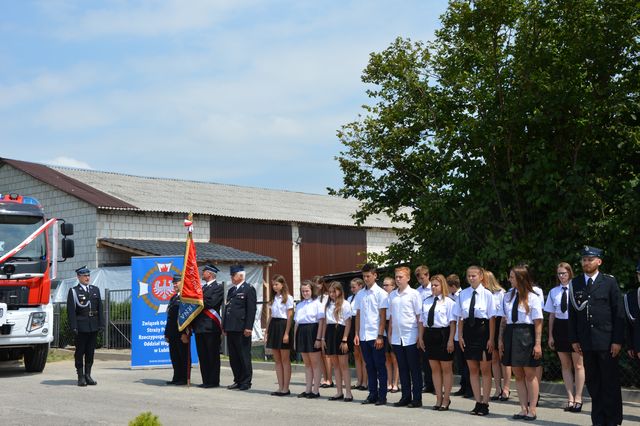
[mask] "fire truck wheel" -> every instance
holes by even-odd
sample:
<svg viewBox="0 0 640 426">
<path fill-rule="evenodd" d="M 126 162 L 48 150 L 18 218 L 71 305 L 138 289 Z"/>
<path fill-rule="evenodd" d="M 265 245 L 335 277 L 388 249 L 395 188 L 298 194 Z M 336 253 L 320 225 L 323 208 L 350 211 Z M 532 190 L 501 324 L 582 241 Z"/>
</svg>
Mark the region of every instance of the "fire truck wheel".
<svg viewBox="0 0 640 426">
<path fill-rule="evenodd" d="M 26 350 L 24 356 L 25 371 L 29 372 L 42 372 L 46 364 L 48 354 L 49 346 L 48 344 L 41 344 Z"/>
</svg>

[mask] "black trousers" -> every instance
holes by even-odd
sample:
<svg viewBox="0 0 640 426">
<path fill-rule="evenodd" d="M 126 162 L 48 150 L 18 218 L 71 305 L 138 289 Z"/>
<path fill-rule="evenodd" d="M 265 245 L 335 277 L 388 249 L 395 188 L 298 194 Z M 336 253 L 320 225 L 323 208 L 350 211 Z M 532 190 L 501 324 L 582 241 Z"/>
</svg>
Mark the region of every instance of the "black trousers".
<svg viewBox="0 0 640 426">
<path fill-rule="evenodd" d="M 79 332 L 75 338 L 75 354 L 74 352 L 75 366 L 78 374 L 84 374 L 85 372 L 84 368 L 91 369 L 94 359 L 94 355 L 97 339 L 97 331 L 93 332 Z"/>
<path fill-rule="evenodd" d="M 189 345 L 182 342 L 179 337 L 171 337 L 169 340 L 169 348 L 173 371 L 173 376 L 172 381 L 177 382 L 187 382 L 188 366 L 190 362 L 188 350 L 189 352 Z"/>
<path fill-rule="evenodd" d="M 252 376 L 251 349 L 251 336 L 245 337 L 242 332 L 230 331 L 227 334 L 227 341 L 229 353 L 229 360 L 234 378 L 234 383 L 240 385 L 251 386 Z"/>
<path fill-rule="evenodd" d="M 622 423 L 622 406 L 621 389 L 619 376 L 618 357 L 613 358 L 609 351 L 583 351 L 583 358 L 585 370 L 586 385 L 592 400 L 592 406 L 591 417 L 593 425 L 618 425 Z"/>
<path fill-rule="evenodd" d="M 221 335 L 218 333 L 196 333 L 195 338 L 196 346 L 199 360 L 200 368 L 203 384 L 210 385 L 219 386 L 220 382 L 220 349 Z"/>
</svg>

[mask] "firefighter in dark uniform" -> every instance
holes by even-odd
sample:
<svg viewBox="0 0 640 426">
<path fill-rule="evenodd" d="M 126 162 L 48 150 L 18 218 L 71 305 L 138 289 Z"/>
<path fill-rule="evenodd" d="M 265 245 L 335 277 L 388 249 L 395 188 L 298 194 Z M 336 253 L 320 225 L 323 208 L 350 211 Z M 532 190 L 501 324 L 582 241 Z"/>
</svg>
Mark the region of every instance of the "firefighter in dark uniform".
<svg viewBox="0 0 640 426">
<path fill-rule="evenodd" d="M 220 383 L 220 351 L 221 335 L 222 331 L 219 313 L 224 297 L 224 286 L 216 281 L 216 275 L 219 270 L 216 266 L 208 264 L 203 269 L 203 276 L 205 283 L 202 287 L 203 295 L 204 308 L 192 322 L 192 329 L 195 334 L 195 338 L 199 361 L 201 374 L 203 383 L 198 387 L 207 388 L 212 388 L 219 387 Z"/>
<path fill-rule="evenodd" d="M 90 284 L 90 270 L 84 266 L 75 270 L 79 283 L 69 290 L 67 300 L 67 309 L 69 326 L 75 335 L 75 364 L 78 379 L 77 386 L 97 385 L 97 383 L 91 376 L 98 331 L 104 330 L 104 319 L 100 291 L 97 287 Z"/>
<path fill-rule="evenodd" d="M 592 399 L 591 417 L 593 425 L 618 425 L 622 423 L 622 402 L 618 363 L 618 358 L 624 339 L 624 328 L 625 316 L 622 297 L 617 281 L 613 276 L 599 272 L 599 267 L 602 263 L 603 250 L 586 245 L 582 251 L 581 265 L 584 273 L 574 278 L 570 285 L 569 330 L 569 340 L 575 352 L 583 354 L 587 388 Z"/>
<path fill-rule="evenodd" d="M 178 319 L 180 300 L 180 284 L 182 277 L 178 274 L 173 275 L 173 283 L 175 294 L 171 297 L 167 311 L 167 321 L 164 334 L 165 338 L 169 345 L 170 356 L 173 369 L 173 376 L 172 380 L 165 383 L 168 385 L 187 385 L 187 380 L 189 357 L 188 349 L 189 341 L 189 336 L 187 331 L 180 332 L 178 328 Z"/>
<path fill-rule="evenodd" d="M 625 294 L 624 301 L 625 310 L 627 317 L 627 345 L 629 358 L 640 360 L 640 287 L 632 290 Z M 640 284 L 640 260 L 636 267 L 636 278 L 638 283 Z"/>
<path fill-rule="evenodd" d="M 245 272 L 243 265 L 234 265 L 229 268 L 233 286 L 228 290 L 223 323 L 227 338 L 229 353 L 229 359 L 235 382 L 227 387 L 230 389 L 247 390 L 251 388 L 252 375 L 251 352 L 251 338 L 257 307 L 257 298 L 255 289 L 249 284 L 245 282 Z"/>
</svg>

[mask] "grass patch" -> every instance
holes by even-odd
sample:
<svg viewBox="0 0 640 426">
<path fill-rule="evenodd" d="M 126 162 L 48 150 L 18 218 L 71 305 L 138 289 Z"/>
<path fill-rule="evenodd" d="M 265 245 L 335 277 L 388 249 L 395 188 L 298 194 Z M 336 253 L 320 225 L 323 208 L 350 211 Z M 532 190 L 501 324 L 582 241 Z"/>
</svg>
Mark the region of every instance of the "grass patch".
<svg viewBox="0 0 640 426">
<path fill-rule="evenodd" d="M 53 362 L 64 361 L 74 359 L 74 355 L 73 352 L 69 351 L 52 348 L 51 348 L 48 353 L 47 362 Z"/>
</svg>

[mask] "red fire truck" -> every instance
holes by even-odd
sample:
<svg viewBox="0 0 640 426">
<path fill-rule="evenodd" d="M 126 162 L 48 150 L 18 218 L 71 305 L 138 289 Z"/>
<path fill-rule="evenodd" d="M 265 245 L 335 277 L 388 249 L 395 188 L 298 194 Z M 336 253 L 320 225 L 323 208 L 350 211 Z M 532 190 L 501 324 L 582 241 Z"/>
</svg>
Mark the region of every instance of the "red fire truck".
<svg viewBox="0 0 640 426">
<path fill-rule="evenodd" d="M 40 203 L 34 198 L 13 193 L 0 195 L 0 361 L 18 360 L 23 358 L 26 372 L 41 372 L 45 367 L 50 344 L 53 340 L 53 306 L 51 302 L 51 281 L 57 274 L 58 226 L 63 237 L 60 248 L 63 260 L 74 256 L 74 245 L 72 240 L 65 237 L 73 234 L 73 226 L 61 219 L 47 219 Z"/>
</svg>

